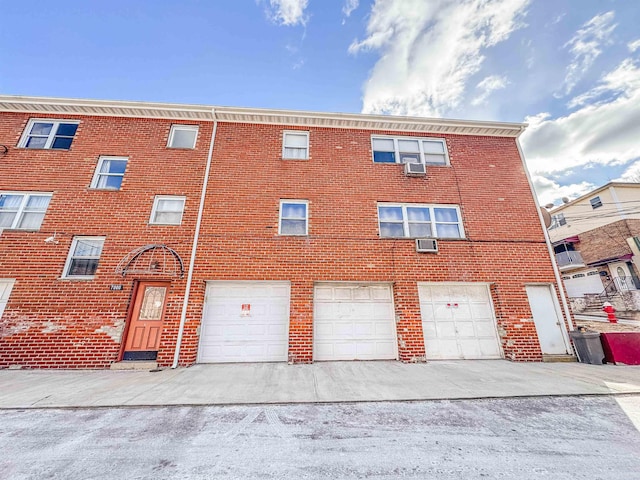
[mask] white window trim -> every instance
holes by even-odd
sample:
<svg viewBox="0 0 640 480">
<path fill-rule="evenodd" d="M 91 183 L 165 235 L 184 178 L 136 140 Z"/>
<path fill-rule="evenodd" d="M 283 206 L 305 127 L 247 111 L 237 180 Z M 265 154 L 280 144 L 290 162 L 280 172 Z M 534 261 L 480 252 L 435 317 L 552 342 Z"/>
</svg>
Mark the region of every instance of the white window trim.
<svg viewBox="0 0 640 480">
<path fill-rule="evenodd" d="M 309 131 L 291 130 L 284 130 L 282 137 L 282 160 L 310 160 L 310 142 L 309 137 L 310 139 Z M 306 154 L 304 158 L 291 158 L 285 156 L 286 143 L 285 142 L 287 134 L 304 135 L 306 136 Z M 291 148 L 302 148 L 300 147 L 288 147 Z"/>
<path fill-rule="evenodd" d="M 34 150 L 43 150 L 50 149 L 56 135 L 55 135 L 60 124 L 73 124 L 80 125 L 80 120 L 50 119 L 41 119 L 30 119 L 24 130 L 20 140 L 18 144 L 18 148 L 26 148 L 26 144 L 30 136 L 29 134 L 35 122 L 36 123 L 52 123 L 54 124 L 48 136 L 45 146 Z M 69 150 L 67 149 L 54 149 L 57 150 Z M 73 138 L 75 139 L 75 134 Z"/>
<path fill-rule="evenodd" d="M 149 221 L 149 225 L 181 225 L 184 213 L 186 201 L 186 197 L 184 196 L 160 195 L 156 195 L 154 199 L 151 215 Z M 165 223 L 153 221 L 157 212 L 157 208 L 160 200 L 182 200 L 182 209 L 180 213 L 180 221 L 177 223 Z M 178 213 L 176 212 L 170 212 L 173 213 Z"/>
<path fill-rule="evenodd" d="M 466 238 L 465 231 L 463 225 L 462 217 L 459 205 L 453 204 L 429 204 L 407 203 L 400 203 L 378 202 L 376 207 L 378 218 L 378 230 L 379 238 L 384 239 L 403 239 L 425 238 L 423 237 L 415 237 L 409 236 L 409 223 L 408 216 L 406 212 L 406 207 L 430 208 L 430 221 L 432 236 L 427 238 L 435 238 L 445 240 L 461 240 Z M 400 237 L 383 236 L 381 233 L 379 209 L 381 207 L 402 207 L 403 215 L 403 228 L 407 235 Z M 436 222 L 434 208 L 455 208 L 459 222 Z M 459 227 L 460 237 L 442 237 L 437 235 L 437 223 L 446 224 L 455 224 Z M 428 223 L 426 222 L 411 222 L 414 223 Z"/>
<path fill-rule="evenodd" d="M 192 150 L 196 148 L 199 130 L 199 125 L 177 124 L 172 124 L 171 127 L 169 136 L 167 144 L 167 148 L 175 149 Z M 195 131 L 194 142 L 192 147 L 176 147 L 172 146 L 172 144 L 176 130 L 180 130 Z"/>
<path fill-rule="evenodd" d="M 100 171 L 105 160 L 109 161 L 112 160 L 122 160 L 126 161 L 128 167 L 128 157 L 110 156 L 100 156 L 89 188 L 101 190 L 108 190 L 115 191 L 120 190 L 120 188 L 98 187 L 98 182 L 101 176 L 121 176 L 124 180 L 124 176 L 126 172 L 126 166 L 125 168 L 125 172 L 121 174 L 116 174 L 104 173 L 100 172 Z"/>
<path fill-rule="evenodd" d="M 63 274 L 61 278 L 65 279 L 78 280 L 90 280 L 95 278 L 95 275 L 69 275 L 69 271 L 76 247 L 78 241 L 83 240 L 102 240 L 102 247 L 100 256 L 97 257 L 99 263 L 104 248 L 104 244 L 107 237 L 101 236 L 74 236 L 71 244 L 66 262 L 64 267 Z M 92 256 L 90 257 L 81 257 L 84 258 L 96 258 Z"/>
<path fill-rule="evenodd" d="M 52 192 L 31 192 L 9 191 L 0 191 L 0 195 L 19 195 L 24 196 L 21 203 L 17 210 L 17 214 L 12 225 L 9 227 L 0 227 L 0 233 L 3 229 L 10 230 L 40 231 L 40 226 L 38 229 L 24 228 L 17 227 L 25 213 L 24 210 L 30 196 L 49 196 L 51 201 L 53 194 Z M 45 217 L 49 207 L 48 206 L 44 213 Z"/>
<path fill-rule="evenodd" d="M 403 163 L 400 159 L 399 140 L 418 141 L 421 163 L 426 164 L 424 149 L 422 141 L 441 142 L 444 148 L 445 164 L 439 164 L 431 163 L 427 164 L 430 167 L 450 167 L 450 162 L 446 140 L 445 138 L 424 137 L 417 137 L 382 135 L 371 135 L 371 142 L 372 162 L 378 164 L 385 164 L 381 162 L 375 162 L 374 157 L 374 148 L 373 144 L 375 139 L 393 140 L 395 150 L 394 152 L 396 160 L 395 164 Z"/>
<path fill-rule="evenodd" d="M 278 234 L 284 236 L 308 236 L 309 226 L 309 219 L 310 215 L 309 208 L 309 204 L 308 200 L 303 200 L 281 199 L 280 202 L 279 212 L 278 229 Z M 283 219 L 282 214 L 283 208 L 283 204 L 304 204 L 306 207 L 305 212 L 306 210 L 305 225 L 305 234 L 300 234 L 282 233 L 282 221 Z M 286 217 L 285 219 L 301 220 L 301 218 L 292 218 Z"/>
</svg>

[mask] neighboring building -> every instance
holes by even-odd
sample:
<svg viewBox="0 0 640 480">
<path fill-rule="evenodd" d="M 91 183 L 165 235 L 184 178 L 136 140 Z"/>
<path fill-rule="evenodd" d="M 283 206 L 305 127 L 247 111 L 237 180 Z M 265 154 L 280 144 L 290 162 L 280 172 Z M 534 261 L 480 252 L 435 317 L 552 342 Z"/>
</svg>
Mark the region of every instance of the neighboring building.
<svg viewBox="0 0 640 480">
<path fill-rule="evenodd" d="M 0 159 L 0 366 L 105 368 L 122 360 L 155 359 L 160 366 L 209 362 L 354 360 L 398 359 L 404 362 L 462 358 L 504 358 L 527 362 L 570 353 L 568 309 L 559 291 L 536 205 L 516 140 L 525 126 L 519 124 L 199 106 L 3 96 L 0 105 Z"/>
<path fill-rule="evenodd" d="M 610 182 L 600 188 L 551 210 L 552 223 L 549 229 L 549 235 L 554 247 L 557 262 L 562 273 L 568 296 L 575 298 L 587 295 L 613 294 L 640 289 L 640 282 L 638 278 L 640 234 L 640 183 L 632 183 Z"/>
</svg>

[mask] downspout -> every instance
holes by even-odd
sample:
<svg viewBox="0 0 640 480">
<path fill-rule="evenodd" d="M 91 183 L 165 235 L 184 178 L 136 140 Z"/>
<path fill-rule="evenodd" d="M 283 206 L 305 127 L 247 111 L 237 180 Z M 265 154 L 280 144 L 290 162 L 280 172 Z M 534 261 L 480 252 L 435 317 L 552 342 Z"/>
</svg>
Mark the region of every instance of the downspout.
<svg viewBox="0 0 640 480">
<path fill-rule="evenodd" d="M 215 139 L 217 128 L 216 110 L 212 108 L 211 112 L 214 123 L 207 160 L 203 183 L 192 248 L 182 309 L 173 363 L 171 367 L 173 369 L 178 367 L 181 346 L 187 314 L 190 293 L 192 282 L 199 236 L 202 221 L 209 176 Z"/>
<path fill-rule="evenodd" d="M 524 159 L 524 155 L 518 138 L 516 138 L 516 143 L 532 195 L 534 199 L 539 220 L 544 234 L 545 240 L 553 268 L 555 278 L 559 290 L 564 312 L 569 326 L 569 330 L 572 331 L 575 329 L 571 316 L 571 312 L 565 293 L 563 285 L 550 238 L 541 213 L 535 190 L 533 186 L 532 180 Z"/>
</svg>

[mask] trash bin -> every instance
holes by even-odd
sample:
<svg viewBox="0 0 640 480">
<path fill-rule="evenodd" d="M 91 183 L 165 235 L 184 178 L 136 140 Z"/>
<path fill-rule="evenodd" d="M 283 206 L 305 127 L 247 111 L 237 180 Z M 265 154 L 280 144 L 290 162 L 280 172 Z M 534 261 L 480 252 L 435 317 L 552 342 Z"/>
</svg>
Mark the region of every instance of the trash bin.
<svg viewBox="0 0 640 480">
<path fill-rule="evenodd" d="M 604 353 L 600 337 L 600 333 L 596 332 L 580 331 L 572 331 L 570 334 L 577 352 L 580 362 L 590 364 L 603 365 Z"/>
</svg>

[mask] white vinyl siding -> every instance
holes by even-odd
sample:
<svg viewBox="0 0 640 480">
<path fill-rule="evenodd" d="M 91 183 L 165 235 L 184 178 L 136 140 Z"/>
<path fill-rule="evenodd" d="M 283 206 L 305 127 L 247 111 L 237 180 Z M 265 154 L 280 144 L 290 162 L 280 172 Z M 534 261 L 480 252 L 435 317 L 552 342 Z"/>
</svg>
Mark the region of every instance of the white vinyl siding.
<svg viewBox="0 0 640 480">
<path fill-rule="evenodd" d="M 12 192 L 0 192 L 0 230 L 4 228 L 13 229 L 38 230 L 42 223 L 52 197 L 52 193 L 34 193 Z"/>
</svg>

